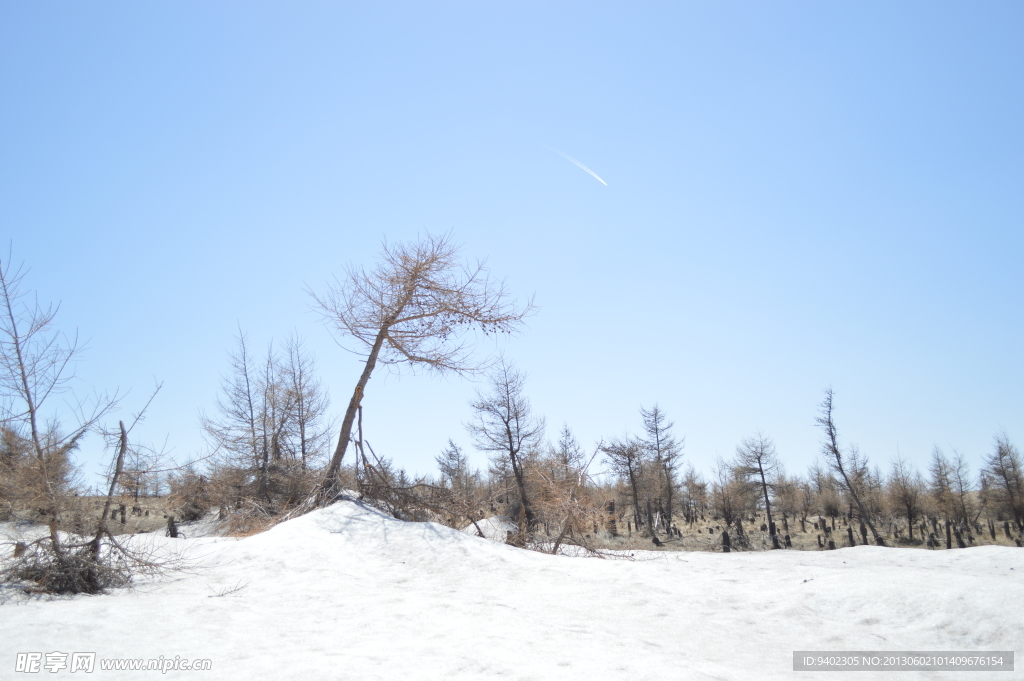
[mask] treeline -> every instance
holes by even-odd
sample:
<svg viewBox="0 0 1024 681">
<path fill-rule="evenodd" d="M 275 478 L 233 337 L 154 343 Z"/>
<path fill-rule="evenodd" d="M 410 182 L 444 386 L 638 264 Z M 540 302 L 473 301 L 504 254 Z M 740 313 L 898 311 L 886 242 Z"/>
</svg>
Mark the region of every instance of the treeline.
<svg viewBox="0 0 1024 681">
<path fill-rule="evenodd" d="M 706 539 L 709 525 L 733 533 L 732 548 L 754 546 L 752 532 L 766 549 L 792 546 L 790 534 L 820 534 L 815 545 L 824 548 L 862 543 L 953 548 L 1000 540 L 1021 545 L 1024 536 L 1024 466 L 1020 452 L 1005 434 L 997 435 L 979 470 L 971 470 L 962 452 L 947 454 L 936 447 L 924 473 L 900 457 L 885 469 L 869 465 L 869 459 L 854 447 L 842 447 L 838 441 L 831 390 L 825 394 L 818 420 L 822 430 L 822 457 L 803 475 L 786 474 L 771 439 L 760 433 L 739 443 L 731 459 L 719 459 L 708 477 L 683 462 L 683 440 L 660 407 L 640 408 L 638 435 L 610 439 L 585 452 L 566 425 L 553 443 L 542 441 L 542 420 L 534 417 L 524 396 L 522 376 L 505 364 L 492 376 L 490 393 L 481 394 L 472 404 L 477 419 L 469 427 L 477 448 L 492 455 L 486 473 L 470 469 L 466 455 L 452 442 L 437 458 L 439 478 L 417 481 L 426 488 L 440 488 L 459 498 L 477 516 L 504 514 L 519 526 L 522 536 L 541 542 L 569 538 L 596 546 L 621 535 L 642 535 L 659 544 L 700 533 Z M 467 519 L 453 516 L 446 519 L 451 525 L 465 524 Z M 414 498 L 407 507 L 415 512 Z"/>
<path fill-rule="evenodd" d="M 1020 453 L 1006 435 L 998 435 L 979 470 L 971 470 L 962 452 L 934 450 L 926 472 L 898 457 L 883 470 L 855 448 L 840 444 L 831 391 L 827 391 L 817 416 L 822 438 L 821 459 L 802 476 L 787 473 L 770 438 L 760 433 L 739 443 L 732 458 L 718 460 L 707 475 L 684 463 L 684 439 L 659 405 L 639 409 L 637 434 L 611 438 L 585 449 L 565 424 L 553 440 L 545 438 L 545 421 L 531 410 L 523 375 L 508 361 L 500 361 L 469 406 L 473 415 L 467 426 L 474 448 L 490 456 L 484 472 L 471 467 L 467 454 L 453 440 L 436 456 L 437 474 L 415 478 L 374 451 L 362 431 L 359 409 L 351 443 L 355 455 L 338 470 L 346 488 L 402 518 L 439 521 L 460 529 L 489 516 L 506 516 L 518 530 L 508 540 L 553 548 L 568 542 L 592 547 L 613 545 L 630 537 L 659 544 L 699 537 L 711 547 L 709 526 L 717 527 L 716 533 L 732 531 L 731 548 L 786 548 L 798 534 L 821 535 L 811 548 L 867 543 L 908 546 L 968 546 L 985 541 L 1021 542 L 1024 529 L 1024 467 Z M 220 454 L 198 478 L 193 472 L 172 482 L 173 491 L 191 504 L 187 517 L 195 517 L 216 505 L 222 516 L 247 508 L 266 514 L 284 513 L 309 495 L 322 476 L 332 434 L 326 397 L 319 383 L 308 378 L 314 364 L 294 342 L 288 345 L 280 360 L 268 354 L 258 375 L 249 365 L 244 337 L 240 337 L 216 416 L 204 416 L 203 425 Z M 306 424 L 298 403 L 317 404 Z M 306 374 L 304 398 L 295 377 Z"/>
<path fill-rule="evenodd" d="M 817 416 L 822 435 L 822 460 L 802 477 L 785 474 L 770 438 L 760 434 L 739 443 L 732 459 L 720 459 L 708 476 L 684 465 L 684 441 L 659 406 L 640 410 L 637 433 L 584 448 L 564 425 L 553 442 L 545 439 L 545 420 L 531 410 L 523 376 L 511 362 L 475 359 L 474 346 L 480 338 L 518 333 L 534 308 L 531 300 L 518 305 L 481 264 L 464 261 L 449 235 L 427 235 L 414 242 L 385 245 L 373 269 L 352 266 L 322 294 L 310 293 L 315 306 L 342 345 L 364 357 L 363 369 L 336 421 L 313 359 L 296 337 L 257 356 L 240 331 L 215 408 L 199 417 L 209 448 L 190 463 L 178 467 L 132 439 L 132 429 L 147 410 L 113 423 L 122 396 L 97 394 L 81 399 L 75 395 L 73 369 L 81 351 L 77 342 L 54 329 L 56 307 L 42 307 L 23 285 L 24 271 L 0 260 L 0 519 L 28 519 L 48 525 L 48 536 L 16 550 L 21 559 L 5 574 L 46 583 L 45 590 L 96 591 L 129 581 L 131 572 L 153 563 L 126 550 L 107 521 L 143 496 L 167 490 L 172 511 L 167 530 L 173 537 L 175 520 L 195 520 L 213 512 L 235 532 L 249 532 L 353 494 L 401 518 L 436 520 L 460 528 L 497 514 L 509 518 L 507 541 L 556 551 L 567 542 L 591 548 L 642 537 L 654 544 L 700 540 L 707 546 L 733 532 L 733 547 L 789 547 L 811 524 L 821 548 L 843 543 L 832 531 L 845 526 L 847 543 L 912 544 L 967 546 L 981 539 L 1021 542 L 1024 529 L 1024 469 L 1019 452 L 1005 435 L 998 435 L 980 470 L 971 471 L 961 453 L 935 451 L 925 473 L 898 459 L 884 472 L 856 449 L 840 444 L 829 390 Z M 470 403 L 473 416 L 467 427 L 475 448 L 490 455 L 487 471 L 471 470 L 465 453 L 453 443 L 437 455 L 437 475 L 413 477 L 375 450 L 363 431 L 363 401 L 373 372 L 379 366 L 463 375 L 488 372 L 489 381 Z M 96 506 L 81 502 L 86 491 L 72 457 L 88 433 L 102 434 L 109 447 L 110 463 L 98 520 Z"/>
</svg>

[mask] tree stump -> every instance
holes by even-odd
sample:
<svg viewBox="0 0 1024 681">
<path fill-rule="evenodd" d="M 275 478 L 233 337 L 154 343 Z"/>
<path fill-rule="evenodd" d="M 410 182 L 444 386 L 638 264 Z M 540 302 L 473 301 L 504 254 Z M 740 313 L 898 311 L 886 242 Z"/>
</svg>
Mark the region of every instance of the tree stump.
<svg viewBox="0 0 1024 681">
<path fill-rule="evenodd" d="M 831 550 L 835 550 L 836 546 L 834 540 L 829 539 L 828 544 L 828 549 Z"/>
<path fill-rule="evenodd" d="M 722 545 L 722 549 L 724 553 L 730 552 L 731 548 L 730 539 L 727 531 L 723 531 L 721 537 Z"/>
<path fill-rule="evenodd" d="M 960 531 L 958 528 L 954 527 L 953 530 L 956 540 L 958 548 L 967 548 Z"/>
<path fill-rule="evenodd" d="M 789 534 L 785 534 L 784 537 L 784 544 L 786 548 L 792 548 L 791 538 Z"/>
<path fill-rule="evenodd" d="M 818 534 L 817 537 L 818 548 L 823 548 L 824 546 L 822 538 L 822 535 Z"/>
</svg>

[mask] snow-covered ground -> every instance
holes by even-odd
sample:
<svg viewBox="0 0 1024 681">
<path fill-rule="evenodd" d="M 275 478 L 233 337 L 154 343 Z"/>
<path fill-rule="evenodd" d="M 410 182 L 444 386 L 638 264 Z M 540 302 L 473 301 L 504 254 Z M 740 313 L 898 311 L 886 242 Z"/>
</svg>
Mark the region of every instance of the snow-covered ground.
<svg viewBox="0 0 1024 681">
<path fill-rule="evenodd" d="M 342 502 L 245 539 L 211 537 L 176 540 L 145 534 L 137 540 L 186 548 L 192 569 L 109 595 L 48 599 L 16 597 L 0 607 L 0 678 L 20 678 L 385 679 L 836 679 L 836 673 L 792 672 L 793 650 L 1015 650 L 1020 659 L 1024 641 L 1024 550 L 996 547 L 935 551 L 864 546 L 825 552 L 780 551 L 751 553 L 637 552 L 633 561 L 544 555 L 517 549 L 434 524 L 399 522 L 352 502 Z M 94 673 L 14 673 L 18 652 L 96 652 Z M 99 659 L 163 657 L 212 660 L 209 671 L 101 671 Z M 1016 672 L 899 672 L 887 676 L 869 673 L 856 678 L 931 679 L 1021 679 L 1024 660 L 1018 659 Z"/>
<path fill-rule="evenodd" d="M 485 538 L 504 543 L 506 540 L 508 531 L 514 533 L 518 532 L 518 526 L 505 516 L 493 516 L 469 524 L 464 527 L 462 531 L 467 534 L 478 536 L 482 533 Z"/>
</svg>

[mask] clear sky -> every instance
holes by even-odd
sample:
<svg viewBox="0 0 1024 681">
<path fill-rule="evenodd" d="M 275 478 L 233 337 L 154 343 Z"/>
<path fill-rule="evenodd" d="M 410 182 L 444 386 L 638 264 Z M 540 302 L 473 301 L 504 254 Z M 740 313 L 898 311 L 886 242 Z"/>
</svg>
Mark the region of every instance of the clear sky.
<svg viewBox="0 0 1024 681">
<path fill-rule="evenodd" d="M 357 359 L 337 348 L 302 289 L 319 290 L 348 263 L 371 264 L 382 242 L 450 231 L 469 256 L 484 258 L 520 299 L 535 293 L 540 310 L 521 336 L 497 348 L 529 374 L 527 393 L 554 437 L 566 421 L 585 445 L 639 429 L 638 407 L 659 403 L 686 438 L 686 456 L 702 471 L 758 430 L 772 437 L 791 472 L 804 472 L 820 450 L 814 418 L 825 387 L 834 388 L 840 437 L 886 469 L 897 450 L 923 468 L 933 447 L 958 448 L 976 467 L 1000 429 L 1024 445 L 1023 256 L 1024 252 L 1024 6 L 1015 2 L 702 3 L 492 3 L 162 2 L 27 3 L 2 0 L 0 4 L 0 236 L 31 269 L 27 282 L 44 301 L 61 301 L 60 327 L 90 340 L 78 372 L 80 390 L 131 390 L 121 417 L 139 406 L 155 381 L 165 384 L 138 436 L 184 459 L 203 450 L 198 411 L 212 410 L 238 326 L 258 351 L 294 332 L 307 339 L 340 414 L 361 368 Z M 469 448 L 469 402 L 479 382 L 377 373 L 366 390 L 366 435 L 376 449 L 411 471 L 426 473 L 449 437 Z M 100 443 L 94 437 L 80 452 L 90 472 L 99 470 Z M 608 183 L 603 184 L 552 150 L 577 158 Z"/>
</svg>

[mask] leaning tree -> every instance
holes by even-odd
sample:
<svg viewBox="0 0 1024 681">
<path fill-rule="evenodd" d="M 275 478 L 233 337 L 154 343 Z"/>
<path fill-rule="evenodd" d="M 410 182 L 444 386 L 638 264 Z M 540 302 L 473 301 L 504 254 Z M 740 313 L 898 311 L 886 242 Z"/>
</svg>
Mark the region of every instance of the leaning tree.
<svg viewBox="0 0 1024 681">
<path fill-rule="evenodd" d="M 368 271 L 360 267 L 348 267 L 344 278 L 336 278 L 323 295 L 311 292 L 317 308 L 338 334 L 340 344 L 365 357 L 365 363 L 345 412 L 337 446 L 326 470 L 318 495 L 320 502 L 328 502 L 337 494 L 337 478 L 370 376 L 378 364 L 423 368 L 441 373 L 469 374 L 485 369 L 488 363 L 473 359 L 473 332 L 489 335 L 515 332 L 521 328 L 522 321 L 534 308 L 531 300 L 520 307 L 508 295 L 503 281 L 490 278 L 483 263 L 468 264 L 460 256 L 460 247 L 452 242 L 450 235 L 428 235 L 416 241 L 384 245 L 377 266 Z"/>
<path fill-rule="evenodd" d="M 861 518 L 870 530 L 877 545 L 885 547 L 885 541 L 878 532 L 862 501 L 862 494 L 858 493 L 859 482 L 867 468 L 867 463 L 854 448 L 847 453 L 839 448 L 837 430 L 833 415 L 833 390 L 828 388 L 820 407 L 820 416 L 816 418 L 816 422 L 826 434 L 822 444 L 822 454 L 830 469 L 839 475 L 839 481 L 843 488 L 850 496 L 858 508 Z"/>
</svg>

